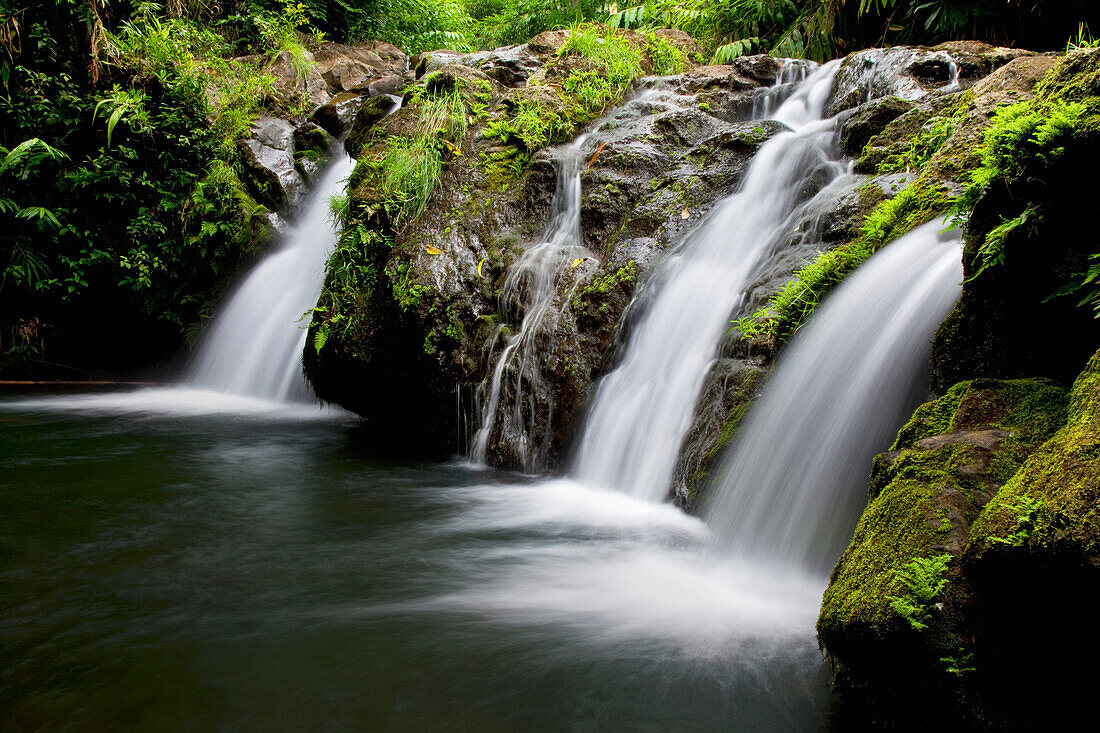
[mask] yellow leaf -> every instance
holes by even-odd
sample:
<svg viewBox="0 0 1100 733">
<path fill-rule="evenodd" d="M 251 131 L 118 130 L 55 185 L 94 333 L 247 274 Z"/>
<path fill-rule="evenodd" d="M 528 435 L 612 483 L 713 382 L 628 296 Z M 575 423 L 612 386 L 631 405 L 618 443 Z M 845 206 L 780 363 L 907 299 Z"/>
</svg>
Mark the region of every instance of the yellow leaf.
<svg viewBox="0 0 1100 733">
<path fill-rule="evenodd" d="M 477 275 L 480 277 L 484 277 L 482 272 L 482 268 L 486 258 L 482 258 L 479 262 L 477 268 Z"/>
<path fill-rule="evenodd" d="M 689 218 L 691 214 L 690 210 L 689 209 L 685 207 L 681 213 L 681 218 L 685 220 Z"/>
<path fill-rule="evenodd" d="M 462 156 L 462 152 L 460 147 L 449 141 L 445 139 L 441 140 L 455 156 Z"/>
<path fill-rule="evenodd" d="M 442 253 L 442 250 L 430 245 L 425 245 L 426 252 L 430 255 L 438 255 Z"/>
<path fill-rule="evenodd" d="M 576 267 L 583 262 L 586 258 L 579 258 L 574 260 L 573 260 L 571 264 L 571 267 Z"/>
</svg>

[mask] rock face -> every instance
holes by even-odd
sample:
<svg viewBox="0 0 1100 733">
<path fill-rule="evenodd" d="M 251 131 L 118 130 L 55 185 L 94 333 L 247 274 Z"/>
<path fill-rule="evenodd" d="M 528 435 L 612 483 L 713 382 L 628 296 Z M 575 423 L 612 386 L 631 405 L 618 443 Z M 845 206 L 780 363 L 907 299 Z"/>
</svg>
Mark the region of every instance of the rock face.
<svg viewBox="0 0 1100 733">
<path fill-rule="evenodd" d="M 422 54 L 411 63 L 420 84 L 405 95 L 406 107 L 388 118 L 379 103 L 359 106 L 345 145 L 361 162 L 358 174 L 375 182 L 357 186 L 352 197 L 367 215 L 358 220 L 385 239 L 369 269 L 374 283 L 369 300 L 350 307 L 355 327 L 342 328 L 335 340 L 323 320 L 323 347 L 306 350 L 307 369 L 319 396 L 367 415 L 410 411 L 429 416 L 439 444 L 462 449 L 479 423 L 495 360 L 524 315 L 499 302 L 507 269 L 537 242 L 548 218 L 556 167 L 553 153 L 499 134 L 500 127 L 532 105 L 547 110 L 569 107 L 559 100 L 565 80 L 588 62 L 563 51 L 567 32 L 546 32 L 524 44 L 470 55 L 443 50 Z M 738 177 L 759 144 L 782 127 L 752 118 L 781 103 L 789 86 L 769 87 L 806 75 L 804 64 L 760 56 L 742 58 L 727 67 L 690 66 L 683 74 L 637 81 L 630 101 L 590 127 L 582 148 L 589 161 L 582 174 L 581 219 L 584 251 L 553 302 L 556 324 L 540 348 L 539 379 L 511 378 L 521 387 L 502 409 L 521 396 L 531 414 L 523 419 L 542 447 L 516 452 L 516 442 L 531 444 L 533 436 L 496 435 L 488 442 L 488 461 L 534 471 L 559 462 L 586 402 L 592 381 L 612 365 L 614 337 L 627 304 L 656 261 L 714 203 L 737 188 Z M 841 113 L 841 144 L 854 155 L 905 144 L 938 112 L 946 116 L 975 95 L 962 90 L 1022 53 L 973 43 L 930 49 L 906 48 L 852 55 L 840 70 L 833 107 Z M 445 139 L 440 181 L 415 224 L 393 214 L 375 173 L 383 168 L 390 140 L 414 136 L 429 90 L 459 88 L 470 124 L 460 140 Z M 738 317 L 763 307 L 801 265 L 818 252 L 856 239 L 866 213 L 914 180 L 891 169 L 860 189 L 860 179 L 851 177 L 758 276 Z M 701 411 L 673 491 L 687 503 L 705 474 L 705 458 L 731 434 L 732 411 L 722 416 Z M 771 351 L 741 343 L 733 334 L 710 384 L 739 385 L 766 367 Z M 909 229 L 946 208 L 968 164 L 940 165 L 922 188 L 940 191 L 907 210 L 904 226 Z M 740 411 L 748 397 L 715 393 L 716 404 Z M 749 371 L 735 378 L 728 371 L 749 363 Z M 688 40 L 664 36 L 670 42 L 689 50 Z M 626 31 L 629 41 L 644 47 L 645 39 Z M 410 418 L 410 430 L 422 430 L 424 420 Z M 384 394 L 367 394 L 384 378 Z"/>
<path fill-rule="evenodd" d="M 874 460 L 869 502 L 851 544 L 834 568 L 818 622 L 819 638 L 833 660 L 841 690 L 872 704 L 861 712 L 869 717 L 894 717 L 898 709 L 910 707 L 914 698 L 923 700 L 919 718 L 944 714 L 961 715 L 955 695 L 960 670 L 977 665 L 967 631 L 972 599 L 964 568 L 974 539 L 974 527 L 1000 500 L 1000 493 L 1031 456 L 1045 451 L 1044 441 L 1056 434 L 1066 418 L 1067 399 L 1064 388 L 1044 380 L 975 380 L 957 384 L 944 397 L 918 408 L 889 451 Z M 929 569 L 932 558 L 940 563 Z"/>
</svg>

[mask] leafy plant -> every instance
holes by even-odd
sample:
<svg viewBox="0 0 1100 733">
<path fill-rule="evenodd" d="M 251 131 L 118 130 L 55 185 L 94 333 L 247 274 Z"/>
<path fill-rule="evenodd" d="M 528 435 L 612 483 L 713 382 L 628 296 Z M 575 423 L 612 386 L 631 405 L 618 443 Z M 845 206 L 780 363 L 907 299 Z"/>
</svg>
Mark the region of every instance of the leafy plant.
<svg viewBox="0 0 1100 733">
<path fill-rule="evenodd" d="M 150 123 L 148 112 L 144 106 L 148 98 L 140 89 L 123 89 L 116 83 L 110 93 L 96 104 L 94 116 L 107 116 L 107 145 L 110 146 L 114 130 L 119 121 L 125 120 L 130 128 L 135 131 L 140 131 L 148 127 Z"/>
<path fill-rule="evenodd" d="M 38 289 L 49 277 L 49 268 L 44 257 L 35 247 L 36 235 L 59 229 L 61 225 L 53 211 L 44 206 L 35 204 L 21 204 L 4 192 L 10 188 L 6 186 L 0 190 L 0 221 L 4 221 L 7 260 L 0 276 L 0 291 L 10 279 L 17 286 L 32 290 Z M 44 163 L 65 161 L 65 154 L 38 138 L 32 138 L 22 142 L 10 150 L 0 147 L 0 182 L 6 179 L 25 183 Z"/>
<path fill-rule="evenodd" d="M 1020 547 L 1026 542 L 1034 528 L 1037 517 L 1042 505 L 1042 501 L 1022 494 L 1009 508 L 1017 513 L 1014 530 L 1004 537 L 991 537 L 990 539 L 994 542 L 1014 547 Z"/>
<path fill-rule="evenodd" d="M 1091 34 L 1088 24 L 1082 21 L 1078 25 L 1076 35 L 1067 40 L 1066 47 L 1066 52 L 1086 48 L 1096 48 L 1100 47 L 1100 40 Z"/>
<path fill-rule="evenodd" d="M 946 553 L 926 558 L 915 558 L 896 571 L 895 577 L 905 590 L 904 594 L 897 596 L 887 596 L 892 609 L 908 622 L 911 628 L 918 631 L 925 630 L 931 620 L 935 600 L 947 584 L 947 580 L 944 576 L 948 565 L 952 559 L 952 555 Z"/>
</svg>

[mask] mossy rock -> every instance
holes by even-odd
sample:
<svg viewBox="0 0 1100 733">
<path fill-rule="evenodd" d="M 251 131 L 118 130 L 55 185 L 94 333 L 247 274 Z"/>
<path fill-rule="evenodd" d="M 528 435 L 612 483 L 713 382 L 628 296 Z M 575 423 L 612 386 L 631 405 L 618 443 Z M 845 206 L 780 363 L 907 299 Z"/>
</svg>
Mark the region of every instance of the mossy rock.
<svg viewBox="0 0 1100 733">
<path fill-rule="evenodd" d="M 966 631 L 972 642 L 975 671 L 968 683 L 972 697 L 982 705 L 993 729 L 1071 728 L 1090 710 L 1094 684 L 1090 675 L 1080 673 L 1080 659 L 1093 659 L 1100 650 L 1100 635 L 1095 622 L 1095 610 L 1100 600 L 1100 377 L 1100 351 L 1077 378 L 1070 395 L 1068 423 L 1030 455 L 1018 472 L 1000 489 L 970 528 L 968 545 L 961 559 L 969 591 Z M 1064 700 L 1066 704 L 1050 705 L 1052 700 Z"/>
<path fill-rule="evenodd" d="M 837 563 L 826 591 L 818 624 L 819 637 L 830 654 L 841 659 L 853 654 L 875 654 L 872 644 L 908 630 L 905 622 L 891 606 L 889 598 L 903 592 L 895 574 L 908 561 L 945 552 L 960 555 L 970 524 L 1001 484 L 1010 479 L 1029 454 L 1060 427 L 1065 418 L 1066 398 L 1064 389 L 1046 380 L 977 380 L 957 384 L 942 397 L 919 407 L 901 431 L 890 451 L 875 458 L 870 491 L 872 498 L 857 527 L 853 541 Z"/>
<path fill-rule="evenodd" d="M 396 102 L 387 95 L 380 95 L 367 99 L 356 112 L 351 128 L 344 141 L 345 148 L 350 156 L 358 158 L 364 147 L 368 144 L 370 134 L 375 124 L 385 117 L 396 106 Z"/>
<path fill-rule="evenodd" d="M 692 426 L 685 438 L 674 476 L 672 494 L 675 502 L 692 513 L 701 513 L 708 497 L 703 490 L 718 459 L 733 441 L 754 400 L 762 393 L 769 373 L 761 357 L 744 359 L 724 358 L 717 360 L 708 375 L 697 403 Z"/>
<path fill-rule="evenodd" d="M 846 155 L 853 156 L 858 155 L 871 140 L 879 135 L 895 120 L 914 110 L 917 106 L 912 102 L 892 96 L 870 102 L 859 107 L 841 123 L 840 142 L 841 149 Z"/>
<path fill-rule="evenodd" d="M 1100 352 L 1096 352 L 1074 385 L 1071 393 L 1068 423 L 1029 458 L 1022 468 L 998 493 L 971 528 L 967 558 L 977 564 L 992 554 L 1037 554 L 1077 558 L 1080 563 L 1100 566 Z"/>
</svg>

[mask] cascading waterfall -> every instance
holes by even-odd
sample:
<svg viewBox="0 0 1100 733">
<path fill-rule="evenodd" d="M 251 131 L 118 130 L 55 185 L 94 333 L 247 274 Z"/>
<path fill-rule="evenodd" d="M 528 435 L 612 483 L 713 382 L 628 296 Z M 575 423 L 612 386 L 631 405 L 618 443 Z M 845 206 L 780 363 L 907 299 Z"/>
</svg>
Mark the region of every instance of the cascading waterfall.
<svg viewBox="0 0 1100 733">
<path fill-rule="evenodd" d="M 471 458 L 478 463 L 485 463 L 490 441 L 497 430 L 525 468 L 533 468 L 539 440 L 535 407 L 524 399 L 542 379 L 538 359 L 547 349 L 546 341 L 554 331 L 561 308 L 569 299 L 557 297 L 563 278 L 570 277 L 577 281 L 569 262 L 586 254 L 581 243 L 580 223 L 582 152 L 585 136 L 559 149 L 557 183 L 552 206 L 552 215 L 542 242 L 526 250 L 518 261 L 508 269 L 500 298 L 502 313 L 511 318 L 522 317 L 519 327 L 509 338 L 497 358 L 489 379 L 479 388 L 478 400 L 481 410 L 481 424 L 472 441 Z M 488 362 L 492 363 L 493 349 L 501 333 L 502 326 L 490 336 Z M 501 425 L 497 426 L 498 410 L 503 401 L 509 408 Z"/>
<path fill-rule="evenodd" d="M 857 270 L 825 301 L 784 352 L 762 397 L 755 403 L 719 470 L 706 517 L 720 541 L 720 552 L 764 563 L 826 573 L 849 539 L 865 497 L 866 478 L 873 454 L 887 445 L 894 432 L 926 392 L 930 338 L 959 295 L 962 272 L 959 232 L 940 233 L 944 224 L 937 218 L 895 241 Z"/>
<path fill-rule="evenodd" d="M 837 158 L 833 143 L 837 120 L 821 118 L 839 63 L 834 61 L 816 69 L 777 110 L 774 118 L 792 128 L 764 142 L 751 163 L 739 192 L 726 199 L 666 258 L 641 295 L 643 315 L 632 331 L 621 363 L 599 383 L 577 452 L 573 474 L 579 481 L 620 491 L 657 502 L 667 493 L 682 440 L 690 426 L 693 407 L 732 312 L 743 300 L 745 288 L 758 265 L 776 248 L 786 243 L 810 202 L 804 201 L 804 189 L 844 175 L 847 166 Z"/>
<path fill-rule="evenodd" d="M 221 309 L 199 347 L 190 371 L 189 381 L 192 385 L 232 394 L 245 395 L 283 402 L 304 401 L 309 398 L 309 390 L 301 370 L 301 355 L 307 333 L 299 324 L 303 315 L 314 306 L 323 283 L 325 262 L 336 242 L 336 226 L 329 213 L 329 200 L 341 192 L 355 162 L 339 148 L 305 205 L 300 219 L 285 237 L 281 249 L 268 256 L 252 270 Z"/>
</svg>

